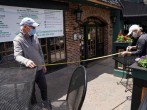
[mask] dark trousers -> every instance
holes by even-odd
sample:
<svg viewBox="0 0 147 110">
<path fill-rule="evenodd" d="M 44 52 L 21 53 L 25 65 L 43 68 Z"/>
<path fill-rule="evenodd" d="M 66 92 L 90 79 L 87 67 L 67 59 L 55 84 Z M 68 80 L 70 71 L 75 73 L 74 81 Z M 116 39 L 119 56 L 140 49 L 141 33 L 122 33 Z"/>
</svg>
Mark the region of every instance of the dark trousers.
<svg viewBox="0 0 147 110">
<path fill-rule="evenodd" d="M 42 70 L 38 70 L 40 71 L 37 71 L 35 81 L 37 84 L 39 88 L 41 93 L 41 97 L 43 101 L 47 101 L 48 100 L 47 95 L 47 85 L 45 76 L 45 72 L 44 74 Z M 32 96 L 31 103 L 33 104 L 37 103 L 35 92 L 35 84 L 34 82 L 34 87 L 32 92 Z"/>
</svg>

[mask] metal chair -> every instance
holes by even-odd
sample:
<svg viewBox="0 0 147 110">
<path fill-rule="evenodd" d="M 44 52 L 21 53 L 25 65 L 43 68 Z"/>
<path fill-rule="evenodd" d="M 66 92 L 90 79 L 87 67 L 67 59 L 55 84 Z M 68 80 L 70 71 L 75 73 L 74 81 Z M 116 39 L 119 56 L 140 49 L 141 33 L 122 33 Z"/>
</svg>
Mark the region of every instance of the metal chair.
<svg viewBox="0 0 147 110">
<path fill-rule="evenodd" d="M 14 58 L 14 54 L 9 54 L 11 55 L 4 56 L 0 62 L 0 67 L 2 68 L 15 67 L 20 67 L 21 66 Z"/>
<path fill-rule="evenodd" d="M 80 66 L 76 68 L 72 75 L 69 86 L 67 95 L 66 100 L 61 100 L 55 101 L 51 103 L 52 105 L 52 110 L 81 110 L 81 108 L 83 104 L 85 97 L 87 89 L 87 83 L 86 72 L 85 67 L 81 66 Z"/>
</svg>

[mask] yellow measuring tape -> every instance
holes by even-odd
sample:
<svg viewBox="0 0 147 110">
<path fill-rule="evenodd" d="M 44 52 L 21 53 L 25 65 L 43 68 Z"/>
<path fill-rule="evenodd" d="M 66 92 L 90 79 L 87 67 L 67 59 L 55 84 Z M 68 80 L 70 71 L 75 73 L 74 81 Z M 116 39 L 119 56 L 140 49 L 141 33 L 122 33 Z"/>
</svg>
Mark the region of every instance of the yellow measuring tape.
<svg viewBox="0 0 147 110">
<path fill-rule="evenodd" d="M 83 60 L 78 61 L 66 62 L 60 63 L 50 64 L 46 64 L 40 66 L 54 66 L 67 64 L 71 64 L 83 62 L 95 60 L 109 57 L 120 54 L 121 53 L 114 53 L 116 54 L 112 54 L 104 56 L 94 58 Z"/>
</svg>

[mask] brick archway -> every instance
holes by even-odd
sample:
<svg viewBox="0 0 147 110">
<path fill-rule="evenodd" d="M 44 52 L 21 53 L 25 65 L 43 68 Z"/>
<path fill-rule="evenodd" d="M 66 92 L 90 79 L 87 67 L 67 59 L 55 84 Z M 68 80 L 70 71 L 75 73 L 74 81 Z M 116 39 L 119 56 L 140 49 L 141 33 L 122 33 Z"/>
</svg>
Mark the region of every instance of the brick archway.
<svg viewBox="0 0 147 110">
<path fill-rule="evenodd" d="M 109 26 L 108 28 L 108 22 L 101 17 L 97 16 L 90 16 L 88 17 L 81 21 L 83 21 L 83 24 L 87 22 L 94 21 L 98 23 L 99 25 L 103 25 L 104 31 L 104 55 L 108 54 L 109 53 L 108 50 L 109 41 L 108 37 L 109 39 L 108 35 L 109 31 L 108 33 L 109 28 L 108 30 Z"/>
<path fill-rule="evenodd" d="M 80 25 L 81 29 L 80 28 L 81 32 L 80 32 L 82 36 L 81 43 L 81 58 L 83 59 L 87 59 L 91 58 L 98 57 L 105 55 L 107 52 L 107 47 L 105 45 L 107 44 L 106 40 L 107 41 L 105 37 L 106 37 L 105 32 L 106 34 L 105 29 L 106 25 L 107 27 L 107 23 L 97 17 L 93 16 L 90 16 L 83 20 L 82 24 Z"/>
<path fill-rule="evenodd" d="M 73 34 L 74 32 L 78 33 L 80 32 L 80 28 L 76 28 L 79 27 L 77 23 L 75 22 L 76 20 L 76 18 L 74 14 L 73 15 L 73 10 L 78 8 L 78 4 L 74 3 L 69 3 L 69 10 L 65 12 L 65 25 L 66 43 L 67 57 L 67 61 L 71 61 L 75 60 L 75 61 L 80 59 L 80 44 L 79 40 L 73 40 Z M 97 18 L 101 21 L 106 24 L 104 28 L 104 34 L 105 32 L 104 38 L 105 42 L 104 43 L 104 55 L 110 54 L 112 51 L 112 23 L 110 17 L 110 15 L 111 11 L 109 10 L 96 7 L 89 6 L 85 5 L 83 5 L 79 8 L 82 10 L 83 10 L 81 21 L 84 22 L 85 22 L 87 18 L 92 16 Z"/>
</svg>

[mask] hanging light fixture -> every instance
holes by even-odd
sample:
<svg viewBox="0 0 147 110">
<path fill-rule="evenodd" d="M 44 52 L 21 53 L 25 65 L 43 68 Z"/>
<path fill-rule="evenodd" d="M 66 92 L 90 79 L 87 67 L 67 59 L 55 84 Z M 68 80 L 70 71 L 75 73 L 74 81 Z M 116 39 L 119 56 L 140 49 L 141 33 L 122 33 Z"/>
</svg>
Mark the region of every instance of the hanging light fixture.
<svg viewBox="0 0 147 110">
<path fill-rule="evenodd" d="M 80 9 L 79 5 L 78 7 L 75 11 L 74 9 L 74 13 L 76 16 L 76 22 L 79 23 L 81 22 L 82 12 L 84 12 Z"/>
</svg>

